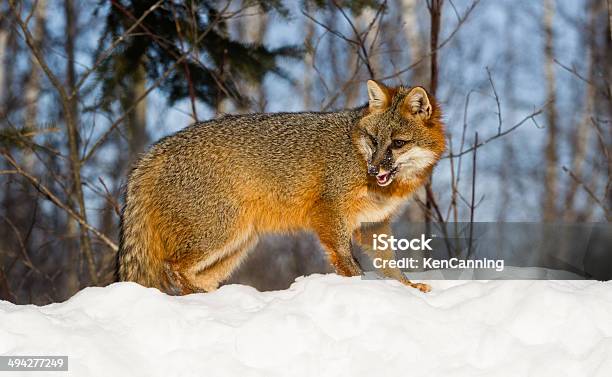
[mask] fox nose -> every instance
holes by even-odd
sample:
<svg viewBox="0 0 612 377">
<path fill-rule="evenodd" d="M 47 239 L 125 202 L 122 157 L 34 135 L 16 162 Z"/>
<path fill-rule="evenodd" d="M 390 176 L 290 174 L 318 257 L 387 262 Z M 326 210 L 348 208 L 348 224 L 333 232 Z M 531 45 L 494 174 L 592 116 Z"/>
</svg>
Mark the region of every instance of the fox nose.
<svg viewBox="0 0 612 377">
<path fill-rule="evenodd" d="M 379 167 L 371 165 L 368 165 L 368 174 L 372 176 L 376 176 L 379 172 Z"/>
</svg>

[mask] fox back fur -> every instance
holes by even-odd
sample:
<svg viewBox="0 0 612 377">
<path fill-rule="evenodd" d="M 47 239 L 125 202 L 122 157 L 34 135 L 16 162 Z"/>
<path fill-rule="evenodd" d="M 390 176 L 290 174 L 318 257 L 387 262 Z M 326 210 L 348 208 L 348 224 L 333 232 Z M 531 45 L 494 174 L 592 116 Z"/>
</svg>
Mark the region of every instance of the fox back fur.
<svg viewBox="0 0 612 377">
<path fill-rule="evenodd" d="M 348 276 L 362 273 L 351 252 L 351 240 L 363 222 L 387 221 L 416 189 L 424 183 L 445 149 L 444 129 L 439 108 L 434 99 L 421 87 L 404 87 L 390 88 L 374 81 L 368 81 L 369 104 L 359 108 L 327 113 L 311 112 L 235 115 L 195 124 L 157 142 L 137 162 L 128 179 L 121 228 L 118 270 L 120 280 L 133 281 L 174 295 L 214 290 L 237 268 L 262 233 L 310 230 L 317 234 L 337 273 Z M 429 290 L 426 285 L 412 283 L 395 270 L 387 274 L 424 291 Z"/>
</svg>

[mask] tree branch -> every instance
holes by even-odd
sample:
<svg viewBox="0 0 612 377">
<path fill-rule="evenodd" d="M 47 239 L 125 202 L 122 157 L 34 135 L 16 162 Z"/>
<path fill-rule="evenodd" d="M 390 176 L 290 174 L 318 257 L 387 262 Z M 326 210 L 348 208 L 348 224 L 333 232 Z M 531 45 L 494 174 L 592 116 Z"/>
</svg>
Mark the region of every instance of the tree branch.
<svg viewBox="0 0 612 377">
<path fill-rule="evenodd" d="M 38 191 L 59 208 L 66 212 L 71 217 L 81 225 L 89 230 L 114 251 L 118 251 L 118 246 L 105 235 L 85 221 L 82 217 L 65 204 L 35 177 L 21 168 L 14 159 L 8 152 L 2 151 L 0 153 L 15 170 L 4 170 L 5 173 L 18 174 L 26 178 Z"/>
<path fill-rule="evenodd" d="M 566 166 L 562 166 L 563 171 L 569 174 L 572 179 L 579 185 L 582 186 L 592 200 L 604 211 L 604 215 L 607 221 L 611 221 L 612 219 L 610 215 L 610 211 L 593 192 L 581 179 L 574 174 L 572 170 L 568 169 Z"/>
</svg>

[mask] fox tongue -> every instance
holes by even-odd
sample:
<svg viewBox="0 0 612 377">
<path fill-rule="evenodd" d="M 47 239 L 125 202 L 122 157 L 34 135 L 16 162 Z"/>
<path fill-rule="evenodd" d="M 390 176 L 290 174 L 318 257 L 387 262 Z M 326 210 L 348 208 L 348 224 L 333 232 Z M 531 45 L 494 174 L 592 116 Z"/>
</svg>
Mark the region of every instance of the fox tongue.
<svg viewBox="0 0 612 377">
<path fill-rule="evenodd" d="M 383 184 L 387 182 L 391 174 L 389 173 L 383 173 L 385 174 L 380 174 L 376 176 L 377 181 L 379 184 Z"/>
</svg>

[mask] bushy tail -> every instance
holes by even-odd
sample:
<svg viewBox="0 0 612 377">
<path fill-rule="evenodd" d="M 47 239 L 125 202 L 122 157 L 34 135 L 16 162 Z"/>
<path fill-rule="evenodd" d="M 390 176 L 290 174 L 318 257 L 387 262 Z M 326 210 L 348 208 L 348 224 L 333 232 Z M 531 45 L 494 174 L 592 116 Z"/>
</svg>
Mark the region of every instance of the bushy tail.
<svg viewBox="0 0 612 377">
<path fill-rule="evenodd" d="M 164 243 L 161 237 L 159 225 L 155 221 L 155 212 L 139 201 L 138 198 L 130 197 L 128 192 L 125 206 L 121 218 L 120 241 L 118 256 L 118 281 L 132 281 L 148 287 L 154 287 L 167 292 L 170 284 L 164 266 L 164 258 L 166 254 Z"/>
</svg>

